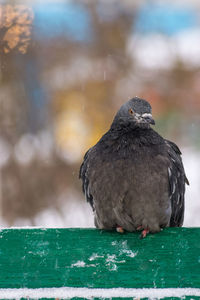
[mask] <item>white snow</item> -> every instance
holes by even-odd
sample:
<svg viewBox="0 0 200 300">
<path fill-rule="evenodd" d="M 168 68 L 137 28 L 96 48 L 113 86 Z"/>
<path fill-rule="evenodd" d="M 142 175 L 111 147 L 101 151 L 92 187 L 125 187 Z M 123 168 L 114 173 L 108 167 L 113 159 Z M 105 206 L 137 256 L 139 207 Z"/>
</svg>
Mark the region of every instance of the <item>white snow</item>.
<svg viewBox="0 0 200 300">
<path fill-rule="evenodd" d="M 118 268 L 117 267 L 116 262 L 119 262 L 117 261 L 116 260 L 116 255 L 109 255 L 108 253 L 106 260 L 106 265 L 110 271 L 117 271 Z"/>
<path fill-rule="evenodd" d="M 36 299 L 43 298 L 61 298 L 84 297 L 123 297 L 134 297 L 141 298 L 148 297 L 151 299 L 155 298 L 172 297 L 195 296 L 200 296 L 200 288 L 158 288 L 160 289 L 152 288 L 144 288 L 140 289 L 130 288 L 109 288 L 105 289 L 91 288 L 81 288 L 63 287 L 61 288 L 48 288 L 30 289 L 26 288 L 14 289 L 0 289 L 0 298 L 8 299 L 15 298 L 13 299 L 28 298 L 32 298 Z"/>
<path fill-rule="evenodd" d="M 116 260 L 116 255 L 109 255 L 108 253 L 106 260 L 108 262 L 115 262 Z"/>
<path fill-rule="evenodd" d="M 86 265 L 84 261 L 77 261 L 77 262 L 71 265 L 71 267 L 85 267 L 85 265 Z"/>
<path fill-rule="evenodd" d="M 127 258 L 128 257 L 134 258 L 137 254 L 137 252 L 133 252 L 132 250 L 131 250 L 124 249 L 120 250 L 120 256 L 122 254 L 126 254 Z"/>
<path fill-rule="evenodd" d="M 96 259 L 100 258 L 104 258 L 104 256 L 101 256 L 96 253 L 94 253 L 90 256 L 89 261 L 97 260 Z"/>
<path fill-rule="evenodd" d="M 113 246 L 114 246 L 118 247 L 116 248 L 119 249 L 119 256 L 123 255 L 124 254 L 128 257 L 134 258 L 137 254 L 138 253 L 137 251 L 135 252 L 134 253 L 133 249 L 129 249 L 128 245 L 127 244 L 127 240 L 123 241 L 114 241 L 110 244 Z"/>
<path fill-rule="evenodd" d="M 199 216 L 200 208 L 199 194 L 200 178 L 200 172 L 199 174 L 200 166 L 200 152 L 194 149 L 188 149 L 190 148 L 186 149 L 183 149 L 183 158 L 185 170 L 188 179 L 191 185 L 187 186 L 186 185 L 185 206 L 185 213 L 184 224 L 182 224 L 186 227 L 200 227 L 200 220 Z"/>
<path fill-rule="evenodd" d="M 126 261 L 125 260 L 121 260 L 117 258 L 115 254 L 107 254 L 106 263 L 106 265 L 110 271 L 117 271 L 118 267 L 117 266 L 117 264 L 121 263 L 120 264 L 126 263 Z"/>
</svg>

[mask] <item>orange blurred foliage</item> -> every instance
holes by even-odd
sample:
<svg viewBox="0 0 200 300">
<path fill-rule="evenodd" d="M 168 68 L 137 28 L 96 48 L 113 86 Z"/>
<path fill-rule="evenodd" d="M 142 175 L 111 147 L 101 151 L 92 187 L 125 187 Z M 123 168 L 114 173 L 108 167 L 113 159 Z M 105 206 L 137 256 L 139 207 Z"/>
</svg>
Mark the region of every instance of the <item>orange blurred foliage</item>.
<svg viewBox="0 0 200 300">
<path fill-rule="evenodd" d="M 33 10 L 29 7 L 25 5 L 6 5 L 0 5 L 0 37 L 2 41 L 1 43 L 2 45 L 0 51 L 8 54 L 11 50 L 16 49 L 22 54 L 26 53 L 31 37 L 31 27 L 34 17 Z"/>
</svg>

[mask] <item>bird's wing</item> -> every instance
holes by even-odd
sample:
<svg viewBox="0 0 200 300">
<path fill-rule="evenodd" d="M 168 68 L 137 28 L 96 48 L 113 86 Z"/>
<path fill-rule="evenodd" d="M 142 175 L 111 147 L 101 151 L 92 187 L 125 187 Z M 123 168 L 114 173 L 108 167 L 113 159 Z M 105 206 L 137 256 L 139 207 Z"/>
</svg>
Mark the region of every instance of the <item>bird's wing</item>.
<svg viewBox="0 0 200 300">
<path fill-rule="evenodd" d="M 87 200 L 90 204 L 93 210 L 94 210 L 94 206 L 93 197 L 90 192 L 89 187 L 88 169 L 88 163 L 89 153 L 90 153 L 92 148 L 90 148 L 85 154 L 83 161 L 83 163 L 81 165 L 79 173 L 79 178 L 82 179 L 82 188 L 84 193 Z"/>
<path fill-rule="evenodd" d="M 170 166 L 168 167 L 169 185 L 169 193 L 171 201 L 172 213 L 171 212 L 170 226 L 173 227 L 178 227 L 182 226 L 184 217 L 184 199 L 185 187 L 185 183 L 189 185 L 189 183 L 187 177 L 186 177 L 183 165 L 181 156 L 181 152 L 177 145 L 171 141 L 165 140 L 170 161 Z"/>
</svg>

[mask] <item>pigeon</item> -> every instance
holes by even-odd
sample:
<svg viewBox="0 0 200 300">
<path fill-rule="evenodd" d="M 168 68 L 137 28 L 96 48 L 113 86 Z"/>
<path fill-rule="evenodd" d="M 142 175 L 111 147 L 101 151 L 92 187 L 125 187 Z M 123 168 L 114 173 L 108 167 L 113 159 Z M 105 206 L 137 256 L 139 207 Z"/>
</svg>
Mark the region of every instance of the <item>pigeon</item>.
<svg viewBox="0 0 200 300">
<path fill-rule="evenodd" d="M 184 204 L 185 184 L 189 184 L 188 180 L 185 173 L 181 156 L 181 152 L 175 143 L 163 138 L 150 126 L 156 124 L 152 116 L 152 109 L 150 104 L 146 100 L 136 97 L 123 104 L 115 116 L 110 128 L 101 138 L 97 143 L 86 152 L 82 163 L 80 169 L 79 177 L 82 181 L 82 186 L 86 199 L 92 207 L 94 214 L 94 223 L 97 228 L 107 230 L 115 230 L 122 233 L 126 231 L 130 232 L 141 231 L 141 238 L 143 238 L 149 233 L 155 233 L 166 227 L 181 227 L 184 219 Z"/>
</svg>

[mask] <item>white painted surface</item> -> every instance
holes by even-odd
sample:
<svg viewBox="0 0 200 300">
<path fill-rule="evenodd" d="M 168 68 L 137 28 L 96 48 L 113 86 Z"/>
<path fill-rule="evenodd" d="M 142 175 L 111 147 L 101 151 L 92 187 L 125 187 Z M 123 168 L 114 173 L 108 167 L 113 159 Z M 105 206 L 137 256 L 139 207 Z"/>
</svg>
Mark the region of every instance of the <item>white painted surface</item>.
<svg viewBox="0 0 200 300">
<path fill-rule="evenodd" d="M 196 288 L 170 288 L 156 289 L 152 288 L 148 289 L 146 288 L 142 289 L 126 288 L 112 288 L 108 289 L 84 288 L 79 288 L 63 287 L 61 288 L 49 288 L 29 289 L 25 288 L 19 289 L 0 289 L 0 298 L 8 299 L 15 298 L 13 299 L 26 298 L 32 298 L 36 299 L 43 298 L 61 298 L 84 297 L 100 297 L 104 298 L 107 297 L 133 297 L 142 298 L 146 297 L 153 298 L 173 297 L 192 296 L 200 296 L 200 289 Z"/>
</svg>

